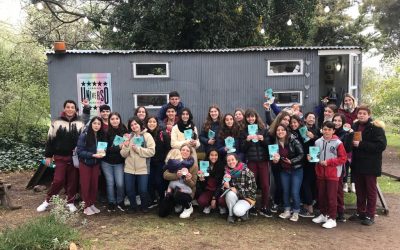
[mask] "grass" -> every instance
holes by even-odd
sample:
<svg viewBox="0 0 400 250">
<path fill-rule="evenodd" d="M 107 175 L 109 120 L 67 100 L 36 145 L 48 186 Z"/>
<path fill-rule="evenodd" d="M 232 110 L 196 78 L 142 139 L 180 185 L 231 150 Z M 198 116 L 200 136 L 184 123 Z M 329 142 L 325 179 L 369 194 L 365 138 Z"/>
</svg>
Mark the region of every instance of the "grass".
<svg viewBox="0 0 400 250">
<path fill-rule="evenodd" d="M 397 148 L 399 151 L 400 149 L 400 138 L 399 134 L 396 134 L 391 132 L 387 132 L 386 134 L 388 146 L 391 146 Z"/>
<path fill-rule="evenodd" d="M 0 233 L 0 249 L 68 249 L 70 242 L 75 242 L 79 241 L 79 235 L 78 231 L 65 224 L 58 222 L 52 214 L 47 216 L 39 217 L 14 229 L 6 229 Z"/>
</svg>

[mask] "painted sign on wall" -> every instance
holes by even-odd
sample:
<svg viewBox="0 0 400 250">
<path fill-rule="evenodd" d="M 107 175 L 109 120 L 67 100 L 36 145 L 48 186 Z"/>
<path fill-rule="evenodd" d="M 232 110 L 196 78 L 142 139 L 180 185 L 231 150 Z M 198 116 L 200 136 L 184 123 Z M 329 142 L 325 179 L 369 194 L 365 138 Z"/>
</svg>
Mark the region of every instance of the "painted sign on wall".
<svg viewBox="0 0 400 250">
<path fill-rule="evenodd" d="M 82 101 L 87 98 L 91 107 L 91 117 L 99 115 L 99 107 L 104 104 L 110 105 L 112 111 L 112 104 L 111 81 L 111 73 L 84 73 L 80 74 L 77 74 L 77 86 L 79 105 L 79 110 L 82 111 Z"/>
</svg>

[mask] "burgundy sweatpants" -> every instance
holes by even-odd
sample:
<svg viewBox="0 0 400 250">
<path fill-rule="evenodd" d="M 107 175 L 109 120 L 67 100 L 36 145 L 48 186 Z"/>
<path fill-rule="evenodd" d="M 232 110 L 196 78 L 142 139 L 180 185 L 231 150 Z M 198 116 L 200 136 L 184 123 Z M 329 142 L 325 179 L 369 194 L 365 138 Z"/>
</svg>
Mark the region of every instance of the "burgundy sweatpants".
<svg viewBox="0 0 400 250">
<path fill-rule="evenodd" d="M 320 179 L 317 179 L 318 199 L 319 207 L 322 214 L 326 216 L 327 215 L 332 219 L 336 220 L 337 212 L 337 202 L 338 184 L 339 180 L 336 181 Z"/>
<path fill-rule="evenodd" d="M 96 200 L 98 189 L 98 184 L 100 169 L 100 165 L 98 164 L 92 166 L 88 166 L 81 162 L 80 161 L 79 168 L 80 180 L 81 192 L 82 198 L 85 203 L 85 208 L 94 205 L 94 204 Z"/>
<path fill-rule="evenodd" d="M 217 182 L 215 178 L 211 177 L 210 176 L 207 180 L 206 188 L 205 189 L 199 196 L 197 200 L 198 203 L 200 207 L 206 207 L 210 206 L 212 198 L 214 194 L 217 187 Z"/>
<path fill-rule="evenodd" d="M 343 172 L 338 182 L 337 199 L 337 213 L 342 214 L 343 214 L 345 209 L 344 204 L 344 199 L 343 182 L 343 177 L 345 173 Z"/>
<path fill-rule="evenodd" d="M 248 167 L 254 174 L 255 179 L 259 181 L 258 182 L 261 188 L 262 193 L 261 208 L 268 208 L 269 206 L 269 181 L 270 179 L 269 174 L 269 170 L 268 161 L 249 161 L 247 165 Z"/>
<path fill-rule="evenodd" d="M 67 203 L 73 203 L 78 190 L 79 178 L 79 170 L 73 166 L 72 160 L 72 156 L 64 156 L 54 155 L 54 162 L 56 166 L 52 183 L 50 188 L 47 194 L 46 200 L 48 203 L 53 195 L 58 195 L 61 189 L 65 188 L 67 196 Z"/>
<path fill-rule="evenodd" d="M 374 218 L 376 213 L 377 191 L 377 177 L 373 175 L 358 174 L 354 174 L 354 178 L 356 190 L 357 202 L 357 210 L 358 214 L 365 214 L 367 217 Z"/>
</svg>

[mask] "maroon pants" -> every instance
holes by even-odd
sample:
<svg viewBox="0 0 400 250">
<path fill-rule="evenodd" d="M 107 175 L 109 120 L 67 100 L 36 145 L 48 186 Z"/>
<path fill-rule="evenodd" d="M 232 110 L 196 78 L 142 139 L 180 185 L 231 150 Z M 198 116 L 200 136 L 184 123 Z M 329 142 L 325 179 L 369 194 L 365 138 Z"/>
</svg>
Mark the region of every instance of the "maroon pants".
<svg viewBox="0 0 400 250">
<path fill-rule="evenodd" d="M 217 182 L 215 178 L 211 177 L 210 176 L 207 180 L 206 188 L 205 189 L 199 196 L 197 200 L 198 203 L 200 207 L 205 207 L 210 206 L 212 198 L 214 194 L 217 187 Z"/>
<path fill-rule="evenodd" d="M 261 208 L 268 208 L 269 206 L 269 181 L 270 177 L 269 176 L 269 170 L 268 161 L 262 161 L 258 162 L 254 161 L 249 161 L 247 165 L 248 167 L 254 174 L 255 179 L 259 181 L 258 182 L 261 188 L 262 194 Z"/>
<path fill-rule="evenodd" d="M 64 156 L 54 155 L 54 162 L 56 166 L 52 183 L 47 195 L 46 201 L 49 201 L 53 195 L 57 195 L 61 190 L 64 186 L 66 191 L 67 197 L 67 203 L 73 203 L 78 190 L 79 174 L 79 170 L 73 166 L 72 160 L 72 156 Z"/>
<path fill-rule="evenodd" d="M 354 178 L 356 190 L 357 202 L 357 210 L 358 214 L 363 214 L 373 219 L 376 213 L 377 191 L 377 177 L 373 175 L 358 174 L 354 174 Z"/>
<path fill-rule="evenodd" d="M 92 166 L 88 166 L 81 162 L 80 161 L 79 168 L 81 191 L 82 198 L 85 203 L 85 208 L 91 206 L 95 203 L 97 195 L 98 189 L 98 182 L 99 178 L 100 168 L 99 164 L 94 165 Z"/>
<path fill-rule="evenodd" d="M 336 220 L 337 210 L 337 205 L 338 181 L 319 179 L 317 179 L 318 199 L 319 207 L 322 214 L 326 216 L 327 215 L 332 219 Z"/>
<path fill-rule="evenodd" d="M 342 214 L 343 214 L 345 209 L 344 204 L 344 198 L 343 183 L 342 179 L 343 181 L 344 172 L 343 172 L 338 182 L 337 199 L 337 213 Z"/>
</svg>

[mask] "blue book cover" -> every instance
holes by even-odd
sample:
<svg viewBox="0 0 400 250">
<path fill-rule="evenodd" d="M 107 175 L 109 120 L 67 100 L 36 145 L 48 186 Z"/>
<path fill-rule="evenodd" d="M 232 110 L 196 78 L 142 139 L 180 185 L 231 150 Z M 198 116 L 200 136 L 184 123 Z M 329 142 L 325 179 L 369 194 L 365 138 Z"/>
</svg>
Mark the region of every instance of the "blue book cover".
<svg viewBox="0 0 400 250">
<path fill-rule="evenodd" d="M 186 129 L 185 131 L 184 129 L 184 134 L 185 140 L 191 140 L 193 135 L 193 130 L 191 129 Z"/>
<path fill-rule="evenodd" d="M 279 148 L 278 144 L 270 144 L 272 145 L 268 145 L 269 154 L 270 160 L 273 160 L 274 153 L 275 154 L 279 152 Z"/>
<path fill-rule="evenodd" d="M 142 146 L 143 142 L 144 141 L 143 136 L 134 136 L 133 139 L 133 143 L 137 146 Z"/>
<path fill-rule="evenodd" d="M 237 151 L 236 150 L 234 147 L 235 143 L 235 139 L 232 137 L 228 137 L 223 141 L 225 141 L 225 145 L 228 149 L 228 153 L 232 153 Z"/>
<path fill-rule="evenodd" d="M 208 170 L 209 166 L 209 161 L 200 161 L 200 169 L 206 177 L 209 176 Z"/>
<path fill-rule="evenodd" d="M 208 132 L 208 138 L 210 139 L 214 139 L 215 137 L 215 132 L 214 131 L 210 129 Z"/>
<path fill-rule="evenodd" d="M 319 162 L 320 150 L 320 148 L 315 146 L 310 146 L 309 149 L 309 153 L 311 160 L 310 158 L 310 162 Z"/>
<path fill-rule="evenodd" d="M 256 135 L 258 130 L 258 125 L 256 124 L 252 124 L 248 125 L 248 134 L 251 135 Z M 253 142 L 258 142 L 258 140 L 256 139 L 252 139 Z"/>
<path fill-rule="evenodd" d="M 113 145 L 116 146 L 118 146 L 127 140 L 127 138 L 125 137 L 123 137 L 116 135 L 113 141 Z"/>
<path fill-rule="evenodd" d="M 305 126 L 303 126 L 299 128 L 299 132 L 301 136 L 304 140 L 304 142 L 306 142 L 310 140 L 311 139 L 307 136 L 308 128 Z"/>
<path fill-rule="evenodd" d="M 270 99 L 273 97 L 273 90 L 271 88 L 267 88 L 269 89 L 266 89 L 264 93 L 265 97 L 265 98 Z"/>
</svg>

